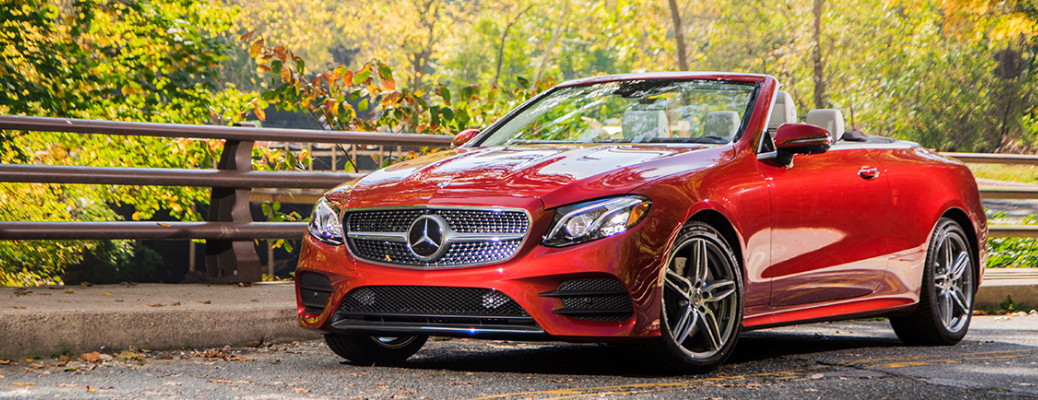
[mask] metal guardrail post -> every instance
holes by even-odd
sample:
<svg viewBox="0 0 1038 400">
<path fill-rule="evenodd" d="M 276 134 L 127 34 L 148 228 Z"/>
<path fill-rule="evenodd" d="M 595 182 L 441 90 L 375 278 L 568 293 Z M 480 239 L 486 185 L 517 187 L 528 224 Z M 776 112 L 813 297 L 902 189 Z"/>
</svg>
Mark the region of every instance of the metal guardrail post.
<svg viewBox="0 0 1038 400">
<path fill-rule="evenodd" d="M 252 240 L 206 240 L 206 268 L 210 281 L 221 281 L 256 282 L 261 280 L 262 272 L 259 258 Z M 226 188 L 212 187 L 211 192 L 208 221 L 215 222 L 236 222 L 241 223 L 252 222 L 249 201 L 251 189 L 247 187 Z M 223 170 L 251 171 L 253 141 L 235 140 L 228 139 L 225 143 L 217 168 Z"/>
</svg>

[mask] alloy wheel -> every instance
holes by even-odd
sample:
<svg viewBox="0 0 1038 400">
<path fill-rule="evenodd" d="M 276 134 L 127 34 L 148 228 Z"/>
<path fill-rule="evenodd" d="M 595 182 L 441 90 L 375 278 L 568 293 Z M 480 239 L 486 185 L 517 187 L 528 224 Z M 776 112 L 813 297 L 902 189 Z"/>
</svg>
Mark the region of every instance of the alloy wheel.
<svg viewBox="0 0 1038 400">
<path fill-rule="evenodd" d="M 937 308 L 940 319 L 946 329 L 951 332 L 959 332 L 966 326 L 972 302 L 973 292 L 972 266 L 968 248 L 961 236 L 947 231 L 940 239 L 934 271 L 934 283 L 937 301 Z"/>
<path fill-rule="evenodd" d="M 703 237 L 692 237 L 680 244 L 671 259 L 664 279 L 664 321 L 674 343 L 685 353 L 695 359 L 709 358 L 717 354 L 732 337 L 739 322 L 737 316 L 739 302 L 734 266 L 721 248 L 714 242 Z"/>
</svg>

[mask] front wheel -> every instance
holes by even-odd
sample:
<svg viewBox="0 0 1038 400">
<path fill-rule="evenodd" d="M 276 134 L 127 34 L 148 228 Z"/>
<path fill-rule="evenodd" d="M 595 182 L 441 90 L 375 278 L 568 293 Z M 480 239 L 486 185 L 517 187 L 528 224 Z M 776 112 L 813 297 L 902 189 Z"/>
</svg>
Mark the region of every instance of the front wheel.
<svg viewBox="0 0 1038 400">
<path fill-rule="evenodd" d="M 378 364 L 383 365 L 400 363 L 419 351 L 429 336 L 423 335 L 392 337 L 371 336 L 363 335 L 343 335 L 330 333 L 325 335 L 325 342 L 333 352 L 355 364 L 364 365 Z"/>
<path fill-rule="evenodd" d="M 899 338 L 906 344 L 923 345 L 950 345 L 958 343 L 967 332 L 973 308 L 976 283 L 974 276 L 975 261 L 965 233 L 959 224 L 949 218 L 942 218 L 938 223 L 933 233 L 927 251 L 919 302 L 916 310 L 911 315 L 890 318 L 891 325 Z"/>
<path fill-rule="evenodd" d="M 663 280 L 661 316 L 661 339 L 645 345 L 646 352 L 658 366 L 672 372 L 688 372 L 697 373 L 709 371 L 722 363 L 731 355 L 741 330 L 743 311 L 743 296 L 741 270 L 730 245 L 718 231 L 705 223 L 693 222 L 685 226 L 675 243 Z"/>
</svg>

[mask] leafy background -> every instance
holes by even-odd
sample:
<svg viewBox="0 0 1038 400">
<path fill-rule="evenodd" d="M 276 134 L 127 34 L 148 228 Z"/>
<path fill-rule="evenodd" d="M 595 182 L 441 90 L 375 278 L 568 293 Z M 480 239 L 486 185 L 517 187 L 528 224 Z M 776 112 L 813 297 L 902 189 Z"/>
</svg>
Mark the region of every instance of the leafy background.
<svg viewBox="0 0 1038 400">
<path fill-rule="evenodd" d="M 811 108 L 840 108 L 851 127 L 875 134 L 905 138 L 939 150 L 1033 153 L 1038 136 L 1038 116 L 1035 105 L 1038 4 L 1035 0 L 851 0 L 847 1 L 563 0 L 273 0 L 260 2 L 233 0 L 0 0 L 0 114 L 199 124 L 227 124 L 248 120 L 277 125 L 286 111 L 310 120 L 310 124 L 334 129 L 452 134 L 467 127 L 480 127 L 556 81 L 600 74 L 683 69 L 741 71 L 775 75 L 792 95 L 802 116 Z M 59 185 L 0 183 L 0 219 L 10 221 L 90 221 L 161 218 L 197 220 L 209 197 L 205 188 Z M 172 168 L 211 168 L 223 145 L 220 141 L 1 131 L 0 159 L 3 163 Z M 100 274 L 120 279 L 153 279 L 163 260 L 132 241 L 0 242 L 0 285 L 56 284 L 77 270 L 76 279 Z M 1029 239 L 994 239 L 992 260 L 999 266 L 1033 266 L 1038 251 Z M 258 148 L 255 153 L 257 169 L 299 169 L 312 161 L 308 152 Z M 998 178 L 1034 182 L 1034 170 L 989 171 Z M 262 211 L 271 219 L 299 219 L 268 204 Z"/>
</svg>

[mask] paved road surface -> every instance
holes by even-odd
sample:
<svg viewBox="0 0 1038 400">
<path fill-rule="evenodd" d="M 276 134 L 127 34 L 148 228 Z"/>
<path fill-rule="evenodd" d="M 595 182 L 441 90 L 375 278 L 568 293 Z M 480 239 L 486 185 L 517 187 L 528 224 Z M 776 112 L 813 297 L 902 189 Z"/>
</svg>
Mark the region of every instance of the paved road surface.
<svg viewBox="0 0 1038 400">
<path fill-rule="evenodd" d="M 745 333 L 732 360 L 714 373 L 695 376 L 661 376 L 644 373 L 642 366 L 622 347 L 581 344 L 504 342 L 453 339 L 429 342 L 420 353 L 399 367 L 372 367 L 343 364 L 318 340 L 281 345 L 202 351 L 159 351 L 147 353 L 144 362 L 112 360 L 96 365 L 74 360 L 59 367 L 59 360 L 17 361 L 17 365 L 0 366 L 0 398 L 77 399 L 386 399 L 564 399 L 577 398 L 686 399 L 737 399 L 790 398 L 821 399 L 1038 398 L 1038 316 L 1022 317 L 977 317 L 966 341 L 955 347 L 904 347 L 896 340 L 885 321 L 860 321 L 808 325 Z"/>
</svg>

